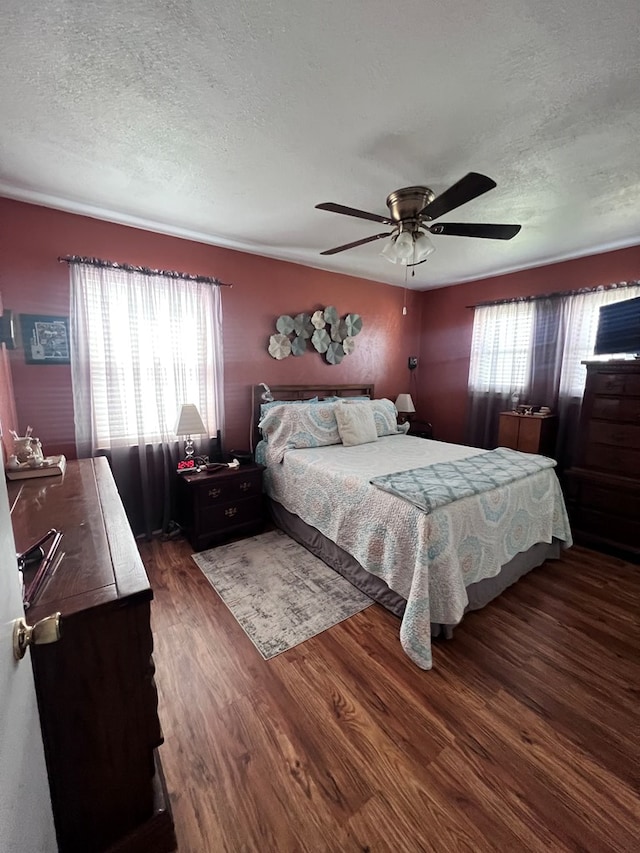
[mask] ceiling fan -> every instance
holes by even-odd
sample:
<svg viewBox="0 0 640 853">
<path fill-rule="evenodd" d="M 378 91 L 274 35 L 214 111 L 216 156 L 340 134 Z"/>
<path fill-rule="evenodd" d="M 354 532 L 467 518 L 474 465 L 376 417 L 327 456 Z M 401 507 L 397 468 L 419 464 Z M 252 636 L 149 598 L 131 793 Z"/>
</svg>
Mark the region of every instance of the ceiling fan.
<svg viewBox="0 0 640 853">
<path fill-rule="evenodd" d="M 391 262 L 411 266 L 423 263 L 435 249 L 426 232 L 433 234 L 508 240 L 514 237 L 521 229 L 520 225 L 453 223 L 427 224 L 432 221 L 496 187 L 496 182 L 480 173 L 470 172 L 436 198 L 432 190 L 423 186 L 406 187 L 394 191 L 387 198 L 386 202 L 390 215 L 384 216 L 329 202 L 316 205 L 317 209 L 325 210 L 392 226 L 392 230 L 377 234 L 321 252 L 322 255 L 331 255 L 388 237 L 392 237 L 381 253 Z"/>
</svg>

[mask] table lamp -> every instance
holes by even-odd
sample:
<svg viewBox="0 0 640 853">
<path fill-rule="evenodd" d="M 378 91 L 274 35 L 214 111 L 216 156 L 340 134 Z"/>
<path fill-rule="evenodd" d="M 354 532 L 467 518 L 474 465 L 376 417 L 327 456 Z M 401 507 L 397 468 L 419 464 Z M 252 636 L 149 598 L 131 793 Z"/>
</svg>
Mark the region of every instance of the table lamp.
<svg viewBox="0 0 640 853">
<path fill-rule="evenodd" d="M 195 404 L 182 404 L 174 432 L 178 436 L 185 436 L 185 459 L 177 465 L 179 469 L 189 469 L 195 467 L 194 450 L 192 435 L 202 435 L 207 433 L 207 429 L 204 424 L 197 408 Z"/>
<path fill-rule="evenodd" d="M 416 410 L 410 394 L 404 393 L 403 394 L 399 394 L 395 402 L 396 409 L 398 410 L 398 422 L 403 423 L 410 421 L 410 417 Z"/>
</svg>

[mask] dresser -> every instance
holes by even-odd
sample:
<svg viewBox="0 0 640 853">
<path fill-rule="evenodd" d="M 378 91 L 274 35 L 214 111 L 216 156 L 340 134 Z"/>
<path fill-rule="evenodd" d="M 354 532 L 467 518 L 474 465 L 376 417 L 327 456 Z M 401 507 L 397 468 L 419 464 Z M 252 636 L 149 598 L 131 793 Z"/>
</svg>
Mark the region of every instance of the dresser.
<svg viewBox="0 0 640 853">
<path fill-rule="evenodd" d="M 194 549 L 198 551 L 226 538 L 255 531 L 263 525 L 262 475 L 264 467 L 255 463 L 242 465 L 236 470 L 225 468 L 191 474 L 178 474 L 177 507 L 177 519 Z"/>
<path fill-rule="evenodd" d="M 523 415 L 513 412 L 501 412 L 499 418 L 499 427 L 498 446 L 553 457 L 555 452 L 555 445 L 557 433 L 557 417 L 553 415 Z"/>
<path fill-rule="evenodd" d="M 62 561 L 25 616 L 30 625 L 55 612 L 61 612 L 61 637 L 56 643 L 30 648 L 58 843 L 61 853 L 168 853 L 177 847 L 158 751 L 163 739 L 158 716 L 152 656 L 153 640 L 150 623 L 152 592 L 106 459 L 100 458 L 69 462 L 64 475 L 17 481 L 8 484 L 17 552 L 23 552 L 51 527 L 62 531 Z"/>
<path fill-rule="evenodd" d="M 581 413 L 579 441 L 576 463 L 566 474 L 566 489 L 567 505 L 576 538 L 586 544 L 619 550 L 635 558 L 640 557 L 640 361 L 610 361 L 606 362 L 586 362 L 587 378 Z"/>
</svg>

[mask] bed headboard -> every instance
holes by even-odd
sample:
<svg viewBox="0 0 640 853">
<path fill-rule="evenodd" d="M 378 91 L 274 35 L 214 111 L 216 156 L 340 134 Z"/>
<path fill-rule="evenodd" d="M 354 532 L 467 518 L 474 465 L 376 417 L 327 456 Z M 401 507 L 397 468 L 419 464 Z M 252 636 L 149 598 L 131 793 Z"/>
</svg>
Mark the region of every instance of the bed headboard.
<svg viewBox="0 0 640 853">
<path fill-rule="evenodd" d="M 353 384 L 331 385 L 274 385 L 268 386 L 274 400 L 297 400 L 301 401 L 315 397 L 322 399 L 328 397 L 347 397 L 368 396 L 374 399 L 374 383 L 361 384 L 355 383 Z M 252 390 L 252 423 L 254 427 L 253 448 L 260 438 L 257 426 L 260 414 L 260 406 L 265 389 L 262 385 L 253 385 Z"/>
</svg>

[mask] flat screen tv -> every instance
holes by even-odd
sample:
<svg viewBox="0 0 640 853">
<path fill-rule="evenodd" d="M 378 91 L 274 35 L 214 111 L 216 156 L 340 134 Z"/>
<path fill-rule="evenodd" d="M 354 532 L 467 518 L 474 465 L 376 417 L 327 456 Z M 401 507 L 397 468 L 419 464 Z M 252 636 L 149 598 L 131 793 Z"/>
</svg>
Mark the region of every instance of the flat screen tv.
<svg viewBox="0 0 640 853">
<path fill-rule="evenodd" d="M 613 354 L 631 354 L 640 355 L 640 297 L 601 306 L 594 351 L 594 355 Z"/>
</svg>

